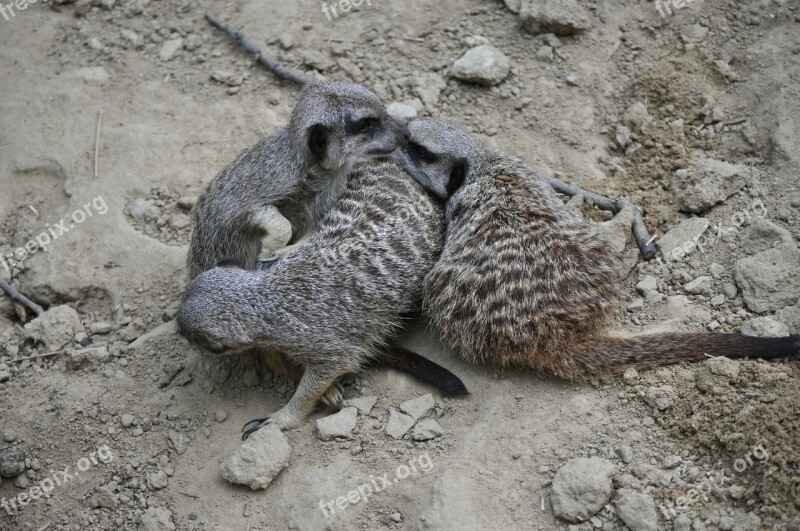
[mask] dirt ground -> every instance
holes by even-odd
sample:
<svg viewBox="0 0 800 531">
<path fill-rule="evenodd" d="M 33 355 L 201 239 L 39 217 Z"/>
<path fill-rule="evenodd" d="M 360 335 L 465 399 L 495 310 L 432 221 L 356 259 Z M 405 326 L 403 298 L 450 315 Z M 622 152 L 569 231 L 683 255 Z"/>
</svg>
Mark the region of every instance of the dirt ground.
<svg viewBox="0 0 800 531">
<path fill-rule="evenodd" d="M 289 465 L 265 491 L 233 486 L 222 478 L 218 464 L 239 445 L 242 423 L 281 406 L 293 392 L 285 379 L 197 351 L 175 333 L 172 321 L 184 286 L 190 205 L 206 183 L 241 151 L 285 123 L 298 88 L 275 78 L 202 17 L 211 8 L 283 63 L 315 75 L 364 83 L 385 101 L 409 103 L 421 115 L 458 120 L 493 146 L 521 155 L 542 170 L 611 197 L 628 197 L 645 208 L 648 227 L 659 237 L 691 216 L 680 209 L 673 191 L 674 174 L 703 156 L 749 169 L 741 186 L 698 215 L 723 226 L 759 200 L 773 236 L 758 234 L 750 217 L 706 248 L 674 262 L 637 262 L 636 245 L 627 241 L 624 296 L 610 329 L 622 335 L 657 330 L 737 331 L 759 316 L 795 334 L 800 333 L 800 263 L 792 263 L 800 233 L 800 3 L 794 0 L 688 2 L 663 17 L 653 2 L 579 0 L 592 25 L 575 35 L 530 34 L 507 5 L 496 0 L 370 1 L 329 22 L 318 1 L 78 0 L 33 3 L 0 23 L 0 275 L 47 309 L 67 305 L 79 314 L 78 324 L 63 312 L 58 328 L 26 326 L 32 316 L 3 296 L 0 306 L 0 529 L 581 529 L 800 529 L 800 367 L 796 361 L 710 361 L 576 384 L 521 371 L 469 366 L 441 347 L 423 321 L 414 325 L 403 342 L 456 372 L 472 393 L 453 400 L 404 375 L 384 369 L 368 369 L 347 390 L 347 397 L 375 395 L 379 401 L 348 438 L 323 442 L 312 422 L 286 433 L 292 451 Z M 560 467 L 579 457 L 598 457 L 613 463 L 615 496 L 587 521 L 571 525 L 553 515 L 550 488 Z M 510 75 L 492 88 L 452 78 L 451 65 L 477 38 L 483 36 L 510 59 Z M 445 432 L 431 440 L 393 439 L 384 431 L 391 407 L 427 392 L 435 396 L 434 416 Z M 751 302 L 736 265 L 772 249 L 786 256 L 784 282 L 761 287 L 766 303 Z M 432 464 L 361 502 L 327 515 L 319 506 L 425 455 Z M 653 499 L 656 516 L 645 523 L 623 523 L 618 495 L 627 488 Z M 48 233 L 48 242 L 18 261 L 11 253 Z M 31 490 L 51 478 L 59 479 L 45 497 Z M 597 222 L 608 219 L 589 204 L 582 211 Z M 50 332 L 68 327 L 67 345 Z M 704 289 L 685 287 L 701 276 Z"/>
</svg>

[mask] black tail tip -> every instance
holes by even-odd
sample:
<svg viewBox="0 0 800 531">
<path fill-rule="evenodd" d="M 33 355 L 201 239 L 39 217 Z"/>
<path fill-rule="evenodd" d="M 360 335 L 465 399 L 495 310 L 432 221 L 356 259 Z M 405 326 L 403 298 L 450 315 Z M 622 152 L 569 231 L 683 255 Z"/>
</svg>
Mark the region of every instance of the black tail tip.
<svg viewBox="0 0 800 531">
<path fill-rule="evenodd" d="M 451 373 L 450 377 L 439 381 L 440 386 L 439 389 L 446 394 L 450 396 L 468 396 L 470 393 L 461 379 Z"/>
</svg>

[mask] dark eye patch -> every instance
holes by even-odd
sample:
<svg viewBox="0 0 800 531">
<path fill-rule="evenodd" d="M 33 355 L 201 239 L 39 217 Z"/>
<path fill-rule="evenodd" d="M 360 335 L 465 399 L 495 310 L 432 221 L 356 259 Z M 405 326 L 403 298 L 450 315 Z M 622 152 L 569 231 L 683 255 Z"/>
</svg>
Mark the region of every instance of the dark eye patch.
<svg viewBox="0 0 800 531">
<path fill-rule="evenodd" d="M 408 153 L 415 159 L 429 164 L 435 162 L 438 158 L 437 156 L 421 144 L 414 142 L 409 142 L 406 148 Z"/>
<path fill-rule="evenodd" d="M 355 123 L 355 128 L 357 132 L 363 134 L 378 129 L 380 125 L 380 121 L 376 118 L 365 118 Z"/>
</svg>

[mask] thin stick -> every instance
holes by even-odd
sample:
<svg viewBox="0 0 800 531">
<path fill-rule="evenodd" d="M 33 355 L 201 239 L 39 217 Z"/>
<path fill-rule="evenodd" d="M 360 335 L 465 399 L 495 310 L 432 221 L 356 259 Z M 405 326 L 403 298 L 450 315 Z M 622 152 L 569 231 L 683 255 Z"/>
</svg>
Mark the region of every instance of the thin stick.
<svg viewBox="0 0 800 531">
<path fill-rule="evenodd" d="M 178 493 L 191 498 L 195 499 L 199 499 L 201 497 L 200 496 L 189 492 L 183 491 L 178 491 Z"/>
<path fill-rule="evenodd" d="M 95 145 L 94 158 L 94 178 L 98 178 L 98 161 L 99 155 L 100 135 L 103 112 L 102 110 L 98 115 L 96 127 Z"/>
<path fill-rule="evenodd" d="M 618 200 L 613 200 L 601 195 L 587 191 L 577 186 L 565 183 L 553 177 L 548 177 L 548 181 L 555 191 L 562 194 L 570 196 L 581 195 L 593 201 L 600 209 L 610 211 L 615 214 L 619 213 L 630 201 L 624 199 Z M 634 206 L 634 215 L 632 225 L 632 230 L 635 240 L 644 260 L 650 260 L 655 257 L 657 251 L 652 238 L 643 220 L 643 209 L 638 206 Z"/>
<path fill-rule="evenodd" d="M 12 362 L 18 362 L 35 359 L 49 357 L 64 353 L 63 349 L 62 351 L 57 351 L 40 354 L 25 357 L 21 357 L 10 360 Z"/>
<path fill-rule="evenodd" d="M 282 65 L 263 52 L 257 47 L 242 33 L 237 31 L 210 12 L 206 12 L 206 19 L 214 26 L 226 32 L 242 46 L 247 51 L 256 55 L 259 62 L 276 75 L 281 78 L 299 84 L 305 84 L 311 81 L 311 78 L 300 72 L 286 67 Z"/>
<path fill-rule="evenodd" d="M 22 304 L 30 310 L 37 316 L 41 315 L 45 311 L 42 307 L 32 301 L 27 297 L 19 292 L 8 283 L 4 279 L 0 278 L 0 287 L 14 300 Z"/>
</svg>

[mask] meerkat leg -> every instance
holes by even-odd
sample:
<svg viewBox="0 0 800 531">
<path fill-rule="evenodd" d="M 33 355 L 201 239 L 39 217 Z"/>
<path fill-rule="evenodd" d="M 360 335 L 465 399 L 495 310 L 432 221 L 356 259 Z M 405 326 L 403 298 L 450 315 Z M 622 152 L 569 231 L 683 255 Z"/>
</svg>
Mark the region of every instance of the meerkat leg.
<svg viewBox="0 0 800 531">
<path fill-rule="evenodd" d="M 312 233 L 309 233 L 292 245 L 287 245 L 276 250 L 260 261 L 268 267 L 276 262 L 285 258 L 295 251 L 298 248 L 306 244 L 311 239 Z"/>
<path fill-rule="evenodd" d="M 264 236 L 262 240 L 261 251 L 259 255 L 259 265 L 277 260 L 278 258 L 271 257 L 278 249 L 285 248 L 291 239 L 292 235 L 292 230 L 291 223 L 273 206 L 267 206 L 256 213 L 253 220 L 254 226 L 264 232 Z"/>
<path fill-rule="evenodd" d="M 279 410 L 264 417 L 256 418 L 245 424 L 243 428 L 243 439 L 247 439 L 254 432 L 267 425 L 274 425 L 283 430 L 298 426 L 303 422 L 323 396 L 341 377 L 350 372 L 354 371 L 354 367 L 342 366 L 338 368 L 322 366 L 308 365 L 294 394 L 286 405 Z"/>
</svg>

